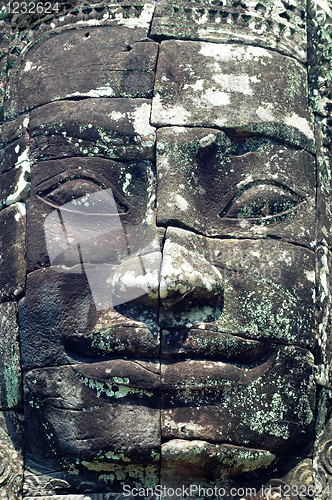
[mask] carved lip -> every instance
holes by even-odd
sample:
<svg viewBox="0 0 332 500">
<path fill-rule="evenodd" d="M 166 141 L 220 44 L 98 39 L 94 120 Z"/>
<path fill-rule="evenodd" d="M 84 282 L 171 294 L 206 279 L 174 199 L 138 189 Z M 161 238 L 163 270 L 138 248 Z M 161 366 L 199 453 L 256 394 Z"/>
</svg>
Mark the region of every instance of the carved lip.
<svg viewBox="0 0 332 500">
<path fill-rule="evenodd" d="M 115 359 L 93 363 L 89 363 L 73 365 L 73 369 L 77 377 L 90 388 L 93 389 L 95 383 L 102 384 L 108 387 L 126 387 L 130 389 L 154 390 L 160 388 L 160 369 L 159 362 L 150 361 L 134 360 Z"/>
<path fill-rule="evenodd" d="M 100 331 L 95 331 L 91 333 L 75 333 L 64 337 L 67 353 L 74 359 L 78 356 L 85 358 L 90 358 L 94 359 L 107 358 L 114 356 L 128 356 L 138 358 L 138 352 L 141 358 L 151 358 L 155 359 L 159 357 L 159 347 L 158 332 L 153 332 L 148 328 L 130 324 L 128 325 L 122 325 L 112 326 Z"/>
<path fill-rule="evenodd" d="M 269 357 L 260 363 L 253 366 L 247 365 L 238 365 L 228 362 L 215 361 L 209 360 L 198 360 L 168 361 L 161 366 L 161 386 L 168 391 L 182 391 L 199 392 L 207 390 L 215 391 L 228 390 L 234 386 L 245 386 L 262 376 L 270 369 L 274 362 L 276 357 L 276 353 L 272 351 Z"/>
<path fill-rule="evenodd" d="M 195 393 L 207 390 L 215 391 L 226 390 L 234 386 L 247 385 L 261 376 L 268 371 L 275 361 L 276 353 L 272 351 L 270 355 L 262 362 L 253 366 L 247 365 L 238 365 L 231 363 L 225 363 L 220 361 L 202 360 L 167 361 L 160 366 L 159 360 L 153 361 L 115 359 L 92 363 L 85 363 L 72 366 L 76 375 L 86 386 L 92 388 L 97 387 L 96 383 L 104 385 L 113 390 L 113 386 L 131 389 L 170 391 L 190 391 Z M 107 396 L 107 388 L 104 392 Z"/>
<path fill-rule="evenodd" d="M 155 329 L 149 328 L 141 323 L 133 323 L 129 322 L 116 325 L 108 325 L 103 329 L 85 333 L 76 332 L 64 336 L 64 341 L 69 354 L 74 360 L 77 355 L 84 358 L 101 359 L 116 356 L 128 356 L 132 358 L 151 359 L 173 360 L 184 359 L 210 359 L 219 361 L 249 365 L 260 362 L 268 356 L 275 344 L 240 337 L 229 333 L 195 328 L 185 329 L 162 329 L 159 336 L 157 325 Z"/>
<path fill-rule="evenodd" d="M 193 476 L 197 478 L 206 476 L 207 470 L 216 478 L 227 476 L 237 476 L 242 473 L 249 472 L 262 468 L 268 467 L 277 457 L 268 450 L 251 448 L 222 443 L 218 444 L 200 440 L 172 439 L 162 444 L 161 449 L 162 467 L 166 467 L 176 470 L 176 473 L 186 476 L 186 475 Z"/>
<path fill-rule="evenodd" d="M 231 362 L 245 364 L 251 364 L 260 361 L 268 355 L 273 347 L 273 344 L 244 338 L 229 333 L 193 327 L 188 329 L 161 329 L 161 359 L 175 359 L 184 358 L 203 359 L 207 358 L 227 362 Z"/>
</svg>

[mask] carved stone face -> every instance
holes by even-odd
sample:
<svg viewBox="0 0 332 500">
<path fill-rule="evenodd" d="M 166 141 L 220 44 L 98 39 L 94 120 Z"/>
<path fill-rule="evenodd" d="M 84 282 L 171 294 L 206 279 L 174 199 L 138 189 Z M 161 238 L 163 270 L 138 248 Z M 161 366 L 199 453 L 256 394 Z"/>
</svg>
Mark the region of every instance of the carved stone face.
<svg viewBox="0 0 332 500">
<path fill-rule="evenodd" d="M 316 209 L 316 179 L 312 125 L 307 102 L 306 74 L 300 62 L 277 52 L 253 46 L 170 40 L 158 44 L 146 38 L 146 29 L 139 27 L 85 26 L 74 29 L 64 28 L 41 39 L 16 63 L 11 90 L 17 113 L 30 110 L 31 195 L 27 205 L 27 288 L 19 310 L 23 367 L 25 371 L 26 461 L 29 473 L 59 480 L 59 488 L 98 492 L 122 491 L 123 485 L 189 484 L 195 482 L 213 485 L 291 481 L 298 467 L 307 468 L 314 438 L 316 389 L 313 377 Z M 54 86 L 53 74 L 58 75 L 60 85 Z"/>
</svg>

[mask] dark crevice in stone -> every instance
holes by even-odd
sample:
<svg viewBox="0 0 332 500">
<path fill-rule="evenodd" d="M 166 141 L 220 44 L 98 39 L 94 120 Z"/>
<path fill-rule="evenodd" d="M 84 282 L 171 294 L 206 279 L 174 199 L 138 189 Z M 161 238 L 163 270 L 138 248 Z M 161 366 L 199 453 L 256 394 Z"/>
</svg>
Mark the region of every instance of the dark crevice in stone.
<svg viewBox="0 0 332 500">
<path fill-rule="evenodd" d="M 183 229 L 190 232 L 210 239 L 223 240 L 266 240 L 271 239 L 278 240 L 290 245 L 303 248 L 310 251 L 315 252 L 315 250 L 309 246 L 293 241 L 289 241 L 275 235 L 267 235 L 263 238 L 258 236 L 256 237 L 245 237 L 225 235 L 208 235 L 198 230 L 178 221 L 171 220 L 167 223 L 163 224 L 157 223 L 157 227 L 172 228 L 176 228 Z"/>
<path fill-rule="evenodd" d="M 53 100 L 54 101 L 49 101 L 39 105 L 30 108 L 15 116 L 1 122 L 0 121 L 0 125 L 11 121 L 15 121 L 17 119 L 21 116 L 28 115 L 32 112 L 50 104 L 54 104 L 58 103 L 71 101 L 75 102 L 90 99 L 104 99 L 115 100 L 115 99 L 119 100 L 121 99 L 126 100 L 130 99 L 134 101 L 138 99 L 142 99 L 147 100 L 152 102 L 152 97 L 115 97 L 101 96 L 97 97 L 85 96 L 71 96 L 71 97 Z M 145 73 L 144 71 L 139 73 Z"/>
<path fill-rule="evenodd" d="M 243 340 L 248 341 L 258 341 L 265 344 L 269 345 L 288 346 L 294 346 L 299 348 L 310 352 L 314 354 L 314 348 L 310 349 L 299 345 L 294 343 L 288 343 L 284 341 L 277 339 L 270 340 L 265 338 L 261 340 L 250 336 L 247 336 L 243 333 L 234 333 L 234 334 L 227 332 L 230 337 L 238 337 Z M 187 357 L 194 360 L 200 360 L 207 359 L 210 361 L 221 361 L 221 359 L 213 358 L 194 358 L 187 354 L 183 354 L 182 357 L 176 357 L 175 359 L 176 361 L 183 360 Z M 160 328 L 162 333 L 162 330 L 186 331 L 190 332 L 190 330 L 184 327 L 180 327 L 168 326 Z M 170 360 L 173 358 L 168 358 L 161 356 L 161 360 L 165 361 L 166 360 Z M 213 333 L 216 331 L 206 329 L 205 332 L 209 333 L 209 332 Z M 229 360 L 225 362 L 233 363 Z M 240 363 L 234 362 L 235 365 Z M 218 331 L 217 333 L 223 333 Z M 225 359 L 223 357 L 223 362 Z"/>
</svg>

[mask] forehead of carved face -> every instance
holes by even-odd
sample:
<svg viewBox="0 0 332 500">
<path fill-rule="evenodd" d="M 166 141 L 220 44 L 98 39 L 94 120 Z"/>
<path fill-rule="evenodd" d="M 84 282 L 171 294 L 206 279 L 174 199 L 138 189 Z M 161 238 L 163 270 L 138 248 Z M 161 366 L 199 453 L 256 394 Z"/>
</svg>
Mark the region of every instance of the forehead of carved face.
<svg viewBox="0 0 332 500">
<path fill-rule="evenodd" d="M 60 477 L 70 486 L 85 492 L 84 480 L 96 491 L 121 487 L 122 483 L 148 485 L 159 483 L 161 453 L 163 481 L 182 475 L 216 482 L 221 476 L 261 470 L 269 477 L 285 474 L 280 456 L 293 457 L 295 443 L 303 460 L 311 455 L 315 406 L 315 388 L 312 375 L 314 341 L 315 212 L 316 180 L 312 126 L 306 99 L 306 74 L 297 60 L 260 47 L 184 41 L 147 42 L 143 28 L 95 27 L 86 31 L 65 29 L 34 44 L 13 71 L 12 88 L 17 114 L 30 107 L 31 196 L 27 203 L 27 292 L 20 308 L 22 355 L 25 377 L 28 460 L 32 471 L 46 467 L 49 476 L 61 469 Z M 61 76 L 59 86 L 50 85 L 52 71 L 64 76 L 72 64 L 71 77 Z M 94 68 L 85 62 L 93 47 L 100 47 Z M 71 45 L 76 51 L 62 67 L 60 54 L 70 52 Z M 43 93 L 32 92 L 34 79 L 41 78 Z"/>
</svg>

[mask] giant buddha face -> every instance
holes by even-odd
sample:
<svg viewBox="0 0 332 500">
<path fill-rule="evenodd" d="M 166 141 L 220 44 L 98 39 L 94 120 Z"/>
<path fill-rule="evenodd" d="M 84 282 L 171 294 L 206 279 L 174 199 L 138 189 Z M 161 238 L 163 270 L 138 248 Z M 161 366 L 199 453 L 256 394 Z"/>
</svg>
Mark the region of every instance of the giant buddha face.
<svg viewBox="0 0 332 500">
<path fill-rule="evenodd" d="M 27 204 L 27 289 L 20 308 L 22 356 L 25 379 L 27 481 L 39 475 L 63 491 L 121 492 L 124 485 L 140 488 L 157 485 L 198 484 L 212 485 L 291 484 L 299 468 L 308 474 L 314 436 L 316 393 L 313 372 L 315 337 L 314 304 L 315 278 L 315 213 L 316 179 L 312 125 L 307 102 L 306 72 L 296 59 L 266 48 L 206 41 L 166 40 L 159 44 L 149 39 L 143 22 L 132 27 L 82 21 L 81 25 L 60 26 L 30 46 L 13 71 L 11 92 L 16 104 L 15 114 L 29 110 L 32 167 L 30 199 Z M 59 86 L 51 85 L 51 76 L 57 74 Z"/>
</svg>

